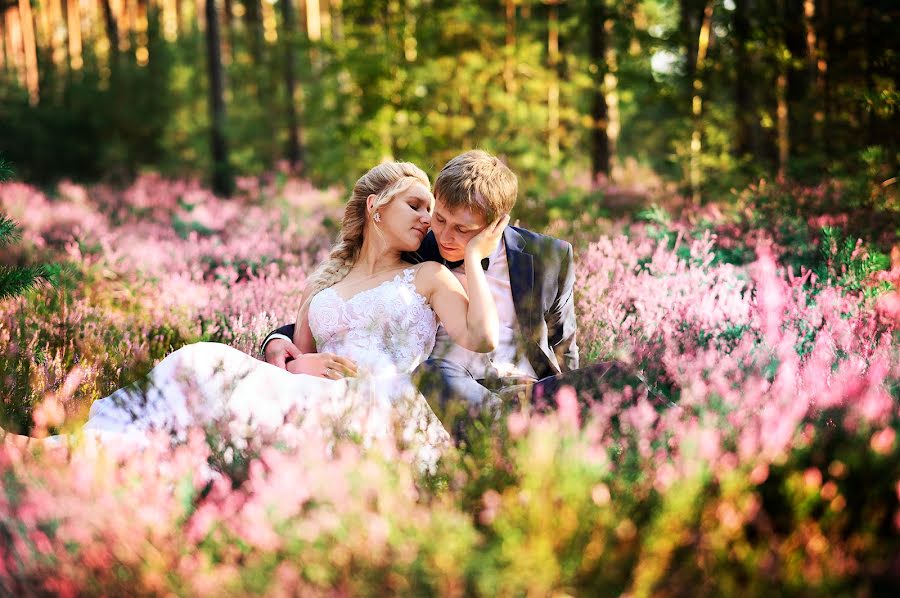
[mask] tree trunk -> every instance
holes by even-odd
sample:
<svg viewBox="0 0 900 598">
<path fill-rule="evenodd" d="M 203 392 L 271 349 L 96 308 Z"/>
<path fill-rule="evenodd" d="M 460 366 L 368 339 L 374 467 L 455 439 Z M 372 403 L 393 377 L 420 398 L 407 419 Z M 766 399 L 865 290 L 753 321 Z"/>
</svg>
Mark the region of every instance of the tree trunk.
<svg viewBox="0 0 900 598">
<path fill-rule="evenodd" d="M 306 0 L 306 12 L 307 34 L 310 40 L 314 42 L 321 40 L 321 16 L 319 0 Z"/>
<path fill-rule="evenodd" d="M 9 62 L 7 56 L 7 35 L 5 17 L 5 7 L 0 10 L 0 69 L 5 75 L 9 70 Z"/>
<path fill-rule="evenodd" d="M 735 62 L 735 112 L 737 128 L 734 146 L 734 154 L 738 159 L 748 156 L 755 157 L 757 152 L 755 108 L 753 98 L 753 70 L 747 47 L 750 35 L 751 27 L 748 15 L 749 9 L 749 0 L 735 0 L 735 9 L 733 13 L 733 19 Z"/>
<path fill-rule="evenodd" d="M 118 51 L 118 41 L 119 37 L 117 21 L 110 4 L 110 0 L 100 0 L 103 13 L 110 55 L 115 55 Z M 113 64 L 115 61 L 111 61 Z"/>
<path fill-rule="evenodd" d="M 13 8 L 7 8 L 4 16 L 6 36 L 6 44 L 8 60 L 11 69 L 15 74 L 17 79 L 21 85 L 24 85 L 25 75 L 24 68 L 25 70 L 24 50 L 22 46 L 21 35 L 21 28 L 19 24 L 18 11 Z"/>
<path fill-rule="evenodd" d="M 220 23 L 221 25 L 221 31 L 220 35 L 222 59 L 224 64 L 229 65 L 232 63 L 234 38 L 232 25 L 233 21 L 233 0 L 223 0 L 223 6 Z"/>
<path fill-rule="evenodd" d="M 299 118 L 296 103 L 296 76 L 294 44 L 296 25 L 294 21 L 292 0 L 280 0 L 282 7 L 283 33 L 283 43 L 285 50 L 285 69 L 284 73 L 287 99 L 288 135 L 287 157 L 293 171 L 300 171 L 302 155 L 299 132 Z"/>
<path fill-rule="evenodd" d="M 788 117 L 789 113 L 787 99 L 787 79 L 786 66 L 780 63 L 776 83 L 777 113 L 777 132 L 778 164 L 777 177 L 782 180 L 786 175 L 790 149 Z"/>
<path fill-rule="evenodd" d="M 78 0 L 67 0 L 67 6 L 66 14 L 67 18 L 68 46 L 68 50 L 70 66 L 73 71 L 79 71 L 83 66 L 80 4 Z"/>
<path fill-rule="evenodd" d="M 604 79 L 609 70 L 606 62 L 607 42 L 606 22 L 607 18 L 606 0 L 590 0 L 587 4 L 588 15 L 587 15 L 589 42 L 590 70 L 594 83 L 592 91 L 591 116 L 591 152 L 592 178 L 595 182 L 600 175 L 610 177 L 610 146 L 608 132 L 609 116 L 607 103 L 604 91 Z"/>
<path fill-rule="evenodd" d="M 863 29 L 864 41 L 863 45 L 864 55 L 864 72 L 865 90 L 868 97 L 873 98 L 878 94 L 874 80 L 874 72 L 873 63 L 876 59 L 876 51 L 873 44 L 872 21 L 872 6 L 865 6 L 863 9 Z M 866 128 L 865 133 L 866 145 L 874 145 L 877 143 L 876 121 L 876 110 L 870 106 L 866 110 L 864 122 Z"/>
<path fill-rule="evenodd" d="M 342 0 L 332 0 L 331 5 L 332 9 L 331 13 L 332 31 L 332 39 L 335 44 L 339 44 L 343 43 L 344 37 L 343 25 Z"/>
<path fill-rule="evenodd" d="M 25 80 L 31 105 L 36 105 L 39 101 L 39 75 L 37 57 L 37 52 L 33 16 L 29 0 L 18 0 L 21 31 L 24 51 L 25 65 Z"/>
<path fill-rule="evenodd" d="M 248 43 L 254 66 L 258 67 L 262 66 L 263 33 L 260 12 L 260 0 L 245 0 L 245 5 L 244 23 L 247 30 L 249 39 Z M 259 84 L 256 89 L 260 89 Z"/>
<path fill-rule="evenodd" d="M 782 38 L 776 46 L 779 50 L 776 62 L 778 73 L 776 79 L 776 98 L 778 167 L 776 176 L 780 179 L 784 179 L 787 173 L 787 165 L 790 151 L 789 128 L 789 113 L 787 97 L 789 64 L 783 55 L 786 34 L 785 29 L 787 25 L 785 21 L 785 0 L 778 0 L 777 7 L 778 19 L 782 29 Z"/>
<path fill-rule="evenodd" d="M 122 0 L 122 9 L 119 18 L 119 35 L 120 33 L 119 46 L 120 50 L 125 51 L 129 50 L 131 46 L 131 34 L 136 30 L 137 12 L 136 0 Z"/>
<path fill-rule="evenodd" d="M 327 41 L 331 41 L 331 2 L 328 0 L 319 0 L 320 8 L 320 16 L 322 36 L 323 40 Z"/>
<path fill-rule="evenodd" d="M 693 129 L 690 148 L 689 178 L 693 203 L 696 205 L 700 203 L 700 184 L 701 180 L 700 157 L 702 146 L 702 110 L 703 70 L 709 45 L 713 6 L 712 0 L 709 0 L 704 9 L 703 20 L 698 37 L 697 48 L 697 55 L 695 63 L 695 77 L 693 81 L 692 115 L 693 119 Z"/>
<path fill-rule="evenodd" d="M 209 99 L 211 119 L 211 146 L 213 162 L 212 184 L 215 194 L 227 197 L 232 194 L 234 186 L 233 175 L 230 168 L 227 144 L 225 135 L 226 109 L 224 98 L 224 73 L 221 57 L 218 13 L 215 0 L 205 0 L 206 39 L 209 86 Z"/>
<path fill-rule="evenodd" d="M 49 44 L 51 51 L 51 60 L 56 68 L 58 68 L 66 62 L 66 53 L 64 36 L 63 31 L 66 29 L 60 26 L 64 19 L 63 4 L 66 0 L 47 0 L 41 5 L 42 17 L 47 28 L 46 35 L 49 40 Z"/>
<path fill-rule="evenodd" d="M 819 65 L 822 78 L 823 100 L 822 110 L 823 128 L 825 132 L 823 139 L 823 148 L 827 159 L 832 155 L 832 137 L 829 133 L 832 128 L 832 76 L 829 62 L 835 46 L 832 0 L 822 0 L 825 40 L 823 44 L 822 58 Z"/>
<path fill-rule="evenodd" d="M 321 27 L 321 14 L 319 0 L 306 0 L 306 7 L 305 18 L 307 29 L 307 37 L 310 42 L 309 47 L 309 54 L 308 58 L 314 72 L 318 73 L 322 67 L 318 49 L 315 44 L 320 41 L 322 36 Z"/>
<path fill-rule="evenodd" d="M 816 0 L 804 0 L 804 21 L 806 34 L 807 52 L 807 67 L 809 82 L 809 95 L 812 112 L 812 126 L 811 137 L 816 147 L 821 147 L 823 132 L 822 128 L 823 120 L 823 113 L 821 106 L 823 95 L 823 73 L 820 67 L 825 63 L 820 53 L 820 43 L 815 26 L 816 8 Z"/>
<path fill-rule="evenodd" d="M 698 42 L 703 22 L 707 4 L 707 0 L 680 0 L 679 9 L 679 33 L 685 45 L 686 56 L 685 71 L 686 82 L 692 83 L 696 78 L 698 51 Z"/>
</svg>

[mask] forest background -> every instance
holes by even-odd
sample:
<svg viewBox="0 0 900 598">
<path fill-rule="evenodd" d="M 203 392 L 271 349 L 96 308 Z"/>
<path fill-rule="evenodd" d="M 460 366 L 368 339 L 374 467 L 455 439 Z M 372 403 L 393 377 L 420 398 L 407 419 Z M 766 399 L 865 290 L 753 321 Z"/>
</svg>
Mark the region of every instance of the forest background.
<svg viewBox="0 0 900 598">
<path fill-rule="evenodd" d="M 735 197 L 728 192 L 767 177 L 816 183 L 831 177 L 862 175 L 888 180 L 897 170 L 900 143 L 897 82 L 900 71 L 900 10 L 890 1 L 802 0 L 503 1 L 205 0 L 0 0 L 0 151 L 23 179 L 47 185 L 60 180 L 127 182 L 148 169 L 172 176 L 202 176 L 221 195 L 234 191 L 234 175 L 262 175 L 283 161 L 318 186 L 349 182 L 385 157 L 409 159 L 432 171 L 463 149 L 479 147 L 503 156 L 522 179 L 521 209 L 538 208 L 529 220 L 611 208 L 616 191 L 595 183 L 611 180 L 624 187 L 672 189 L 694 203 Z"/>
</svg>

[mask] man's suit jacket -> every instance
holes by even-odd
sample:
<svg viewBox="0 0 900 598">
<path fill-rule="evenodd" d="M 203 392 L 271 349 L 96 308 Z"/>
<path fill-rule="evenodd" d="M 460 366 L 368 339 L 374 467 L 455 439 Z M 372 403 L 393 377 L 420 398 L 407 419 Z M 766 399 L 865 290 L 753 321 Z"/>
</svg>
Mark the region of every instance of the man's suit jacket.
<svg viewBox="0 0 900 598">
<path fill-rule="evenodd" d="M 577 369 L 579 362 L 573 292 L 575 276 L 572 245 L 567 242 L 521 228 L 508 226 L 503 233 L 509 267 L 512 294 L 517 317 L 525 344 L 526 355 L 539 378 L 550 376 Z M 418 251 L 403 256 L 412 263 L 431 261 L 446 262 L 440 255 L 433 233 L 429 232 Z M 293 338 L 294 324 L 279 328 L 276 332 Z"/>
</svg>

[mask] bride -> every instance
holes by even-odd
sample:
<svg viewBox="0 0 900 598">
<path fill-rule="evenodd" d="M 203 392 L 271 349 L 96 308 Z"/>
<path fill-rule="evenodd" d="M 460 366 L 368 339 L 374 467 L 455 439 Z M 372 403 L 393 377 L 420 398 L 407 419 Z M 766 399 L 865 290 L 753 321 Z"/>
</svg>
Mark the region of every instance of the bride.
<svg viewBox="0 0 900 598">
<path fill-rule="evenodd" d="M 152 431 L 167 430 L 182 439 L 189 428 L 223 421 L 232 441 L 271 433 L 287 443 L 299 443 L 313 435 L 329 438 L 354 434 L 366 444 L 398 432 L 403 443 L 417 448 L 420 461 L 424 450 L 434 452 L 450 443 L 448 435 L 410 379 L 411 372 L 431 353 L 439 320 L 458 344 L 475 351 L 490 352 L 499 340 L 499 318 L 480 261 L 495 249 L 509 217 L 498 219 L 468 243 L 465 258 L 470 274 L 466 290 L 445 266 L 432 261 L 413 265 L 404 261 L 403 254 L 416 251 L 429 229 L 434 200 L 426 173 L 409 162 L 386 162 L 369 170 L 356 182 L 344 213 L 340 234 L 329 256 L 308 279 L 299 310 L 294 343 L 302 351 L 283 370 L 221 343 L 198 343 L 186 346 L 165 357 L 142 382 L 119 390 L 93 403 L 84 432 L 102 441 L 140 445 Z M 64 437 L 51 437 L 48 441 L 60 442 Z"/>
</svg>

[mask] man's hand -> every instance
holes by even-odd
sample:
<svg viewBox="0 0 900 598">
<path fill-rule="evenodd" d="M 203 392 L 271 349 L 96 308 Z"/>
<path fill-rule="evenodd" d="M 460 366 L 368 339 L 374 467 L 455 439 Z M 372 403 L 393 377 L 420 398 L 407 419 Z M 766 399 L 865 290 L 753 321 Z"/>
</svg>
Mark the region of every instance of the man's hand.
<svg viewBox="0 0 900 598">
<path fill-rule="evenodd" d="M 468 241 L 465 250 L 466 257 L 472 257 L 479 262 L 484 258 L 492 254 L 497 248 L 504 231 L 510 220 L 509 213 L 498 218 L 488 225 L 479 233 Z"/>
<path fill-rule="evenodd" d="M 297 359 L 303 355 L 299 348 L 290 341 L 281 338 L 277 338 L 270 341 L 266 344 L 264 356 L 267 363 L 274 365 L 282 369 L 287 369 L 286 362 L 290 359 Z"/>
<path fill-rule="evenodd" d="M 306 374 L 335 380 L 346 377 L 357 375 L 357 368 L 354 362 L 346 358 L 330 353 L 307 353 L 299 356 L 286 364 L 287 371 L 297 374 Z"/>
</svg>

